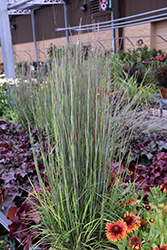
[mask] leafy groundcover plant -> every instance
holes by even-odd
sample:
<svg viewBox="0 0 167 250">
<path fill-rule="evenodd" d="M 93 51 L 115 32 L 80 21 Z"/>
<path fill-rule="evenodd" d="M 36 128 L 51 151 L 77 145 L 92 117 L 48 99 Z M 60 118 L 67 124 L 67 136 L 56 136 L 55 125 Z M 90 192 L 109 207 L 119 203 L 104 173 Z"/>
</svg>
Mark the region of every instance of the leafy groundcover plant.
<svg viewBox="0 0 167 250">
<path fill-rule="evenodd" d="M 20 206 L 27 196 L 27 192 L 32 189 L 29 179 L 35 185 L 38 181 L 33 154 L 29 137 L 29 131 L 22 130 L 22 125 L 17 123 L 12 123 L 8 122 L 0 121 L 0 178 L 1 194 L 4 201 L 0 202 L 0 206 L 7 216 L 12 207 L 15 207 L 15 209 Z M 44 171 L 44 167 L 42 157 L 40 151 L 40 142 L 42 146 L 43 144 L 44 151 L 47 146 L 46 135 L 42 130 L 33 130 L 31 133 L 34 143 L 37 163 L 40 170 L 40 174 L 43 175 Z M 38 140 L 38 136 L 39 134 L 43 135 L 41 141 Z M 13 216 L 11 214 L 11 219 Z"/>
<path fill-rule="evenodd" d="M 145 201 L 147 201 L 147 195 L 146 191 L 149 191 L 150 187 L 157 187 L 162 183 L 167 180 L 167 136 L 164 130 L 160 133 L 156 132 L 148 133 L 143 133 L 138 129 L 133 132 L 130 144 L 125 155 L 124 162 L 129 162 L 128 166 L 128 170 L 131 170 L 130 174 L 126 176 L 126 180 L 123 180 L 128 183 L 129 180 L 135 180 L 136 187 L 139 187 L 138 190 L 144 190 Z M 125 163 L 124 164 L 125 167 Z"/>
<path fill-rule="evenodd" d="M 144 200 L 147 205 L 148 201 L 148 191 L 149 193 L 151 187 L 156 187 L 160 185 L 162 183 L 167 180 L 167 160 L 166 162 L 167 157 L 167 153 L 162 152 L 154 156 L 154 159 L 152 164 L 148 166 L 146 165 L 140 165 L 130 164 L 130 168 L 125 167 L 125 163 L 123 162 L 119 168 L 117 163 L 113 168 L 113 173 L 120 175 L 122 178 L 122 183 L 126 188 L 129 184 L 129 182 L 133 182 L 136 188 L 136 192 L 137 192 L 139 196 L 142 189 L 144 193 Z M 127 173 L 125 176 L 125 172 Z"/>
<path fill-rule="evenodd" d="M 74 249 L 79 250 L 94 249 L 112 249 L 113 245 L 107 240 L 105 233 L 105 226 L 107 222 L 122 218 L 124 210 L 118 205 L 123 198 L 129 200 L 134 196 L 135 190 L 133 181 L 124 186 L 124 179 L 128 174 L 117 175 L 113 172 L 116 167 L 120 169 L 134 130 L 139 127 L 143 130 L 149 130 L 146 109 L 146 101 L 149 91 L 146 87 L 133 88 L 133 80 L 120 79 L 119 69 L 124 66 L 114 57 L 105 57 L 94 48 L 90 52 L 87 60 L 83 60 L 79 45 L 74 56 L 67 52 L 62 58 L 60 63 L 56 57 L 52 60 L 52 66 L 48 71 L 48 81 L 43 75 L 44 82 L 41 89 L 41 83 L 37 82 L 36 88 L 33 84 L 23 86 L 27 91 L 22 93 L 22 86 L 18 87 L 13 93 L 13 107 L 18 117 L 31 127 L 36 126 L 44 129 L 47 135 L 47 153 L 40 143 L 40 150 L 46 174 L 41 178 L 38 162 L 38 156 L 32 135 L 31 140 L 32 149 L 39 185 L 32 184 L 32 189 L 29 193 L 28 198 L 16 212 L 16 216 L 11 226 L 11 237 L 16 236 L 22 240 L 26 250 L 30 244 L 40 245 L 45 249 L 52 247 L 56 249 Z M 23 106 L 24 93 L 28 98 Z M 155 129 L 156 125 L 149 117 L 151 121 Z M 17 233 L 12 227 L 17 226 Z"/>
</svg>

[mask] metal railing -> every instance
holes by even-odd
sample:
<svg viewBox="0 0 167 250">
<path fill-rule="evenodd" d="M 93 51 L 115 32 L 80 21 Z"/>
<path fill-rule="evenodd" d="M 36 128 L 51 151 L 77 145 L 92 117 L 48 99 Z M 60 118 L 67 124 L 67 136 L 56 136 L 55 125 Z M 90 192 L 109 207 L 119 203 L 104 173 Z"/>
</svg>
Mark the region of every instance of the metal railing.
<svg viewBox="0 0 167 250">
<path fill-rule="evenodd" d="M 167 20 L 167 7 L 163 8 L 151 11 L 138 14 L 125 17 L 108 21 L 101 22 L 84 25 L 76 26 L 65 28 L 58 28 L 54 30 L 56 31 L 63 31 L 67 30 L 80 31 L 90 30 L 92 31 L 101 30 L 114 29 L 127 27 L 137 25 L 142 24 L 159 21 Z M 161 14 L 155 15 L 151 15 L 159 12 L 166 12 Z M 150 15 L 149 17 L 139 18 L 139 17 L 143 16 L 147 16 L 145 15 Z M 127 21 L 126 20 L 130 19 L 134 19 L 135 17 L 135 20 Z M 158 17 L 163 17 L 161 18 Z M 126 21 L 124 22 L 121 21 Z"/>
<path fill-rule="evenodd" d="M 113 20 L 113 18 L 112 17 L 110 21 L 107 21 L 96 23 L 85 25 L 76 26 L 63 28 L 56 28 L 55 30 L 56 32 L 61 31 L 72 31 L 76 32 L 89 31 L 99 31 L 112 30 L 112 41 L 115 40 L 114 30 L 117 29 L 134 26 L 144 24 L 150 23 L 167 20 L 167 7 L 163 8 L 138 14 L 125 17 Z M 113 43 L 113 52 L 115 53 L 116 50 L 115 43 Z M 131 42 L 128 37 L 125 38 L 129 40 L 130 44 Z"/>
</svg>

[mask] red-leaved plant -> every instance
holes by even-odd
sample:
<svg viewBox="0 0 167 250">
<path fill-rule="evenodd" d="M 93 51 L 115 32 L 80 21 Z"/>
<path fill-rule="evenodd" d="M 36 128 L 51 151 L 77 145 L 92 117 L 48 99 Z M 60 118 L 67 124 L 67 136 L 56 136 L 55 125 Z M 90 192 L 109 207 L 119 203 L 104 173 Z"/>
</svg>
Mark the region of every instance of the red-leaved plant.
<svg viewBox="0 0 167 250">
<path fill-rule="evenodd" d="M 129 169 L 125 168 L 125 164 L 123 163 L 120 165 L 119 163 L 115 163 L 113 164 L 110 160 L 108 164 L 108 165 L 112 164 L 111 170 L 112 168 L 111 176 L 114 172 L 118 177 L 118 175 L 122 177 L 122 183 L 126 188 L 129 182 L 135 182 L 135 186 L 137 190 L 137 192 L 139 195 L 142 189 L 144 192 L 144 199 L 147 204 L 147 199 L 148 195 L 147 192 L 150 192 L 150 188 L 159 186 L 167 180 L 167 153 L 163 152 L 161 152 L 153 156 L 153 163 L 149 166 L 133 164 L 133 168 Z M 131 163 L 130 166 L 131 168 Z"/>
<path fill-rule="evenodd" d="M 40 202 L 36 197 L 37 193 L 41 196 L 43 195 L 43 191 L 40 186 L 39 184 L 38 184 L 34 186 L 34 189 L 31 189 L 28 195 L 28 199 L 24 202 L 21 205 L 17 210 L 14 217 L 12 224 L 8 226 L 10 230 L 10 238 L 16 238 L 22 243 L 25 250 L 28 250 L 31 245 L 36 243 L 40 240 L 40 236 L 39 231 L 34 227 L 30 227 L 33 225 L 37 225 L 40 221 L 40 217 L 38 213 L 36 205 L 41 206 Z M 49 186 L 45 188 L 46 191 L 46 188 L 49 192 L 50 190 Z M 47 245 L 49 249 L 50 243 L 48 241 Z M 42 244 L 41 247 L 45 247 L 45 244 Z"/>
<path fill-rule="evenodd" d="M 36 172 L 34 160 L 33 153 L 29 137 L 29 131 L 21 129 L 22 124 L 0 121 L 0 179 L 1 193 L 5 199 L 3 202 L 0 202 L 0 208 L 7 214 L 11 207 L 20 207 L 23 202 L 27 196 L 28 192 L 32 187 L 29 181 L 29 178 L 34 186 L 38 182 L 38 178 Z M 40 143 L 45 150 L 47 147 L 47 142 L 45 133 L 41 130 L 34 130 L 30 133 L 33 140 L 38 167 L 42 175 L 44 172 L 44 167 L 40 150 Z M 40 138 L 44 138 L 39 142 L 38 135 L 41 134 Z"/>
</svg>

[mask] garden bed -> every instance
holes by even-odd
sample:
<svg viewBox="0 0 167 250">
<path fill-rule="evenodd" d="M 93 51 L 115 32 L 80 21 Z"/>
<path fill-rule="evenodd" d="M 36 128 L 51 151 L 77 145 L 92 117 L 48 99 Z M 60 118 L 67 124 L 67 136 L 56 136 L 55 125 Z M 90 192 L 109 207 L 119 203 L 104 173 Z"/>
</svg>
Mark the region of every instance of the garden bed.
<svg viewBox="0 0 167 250">
<path fill-rule="evenodd" d="M 11 207 L 17 207 L 12 222 L 9 226 L 11 239 L 17 237 L 26 250 L 32 245 L 46 249 L 86 250 L 111 249 L 116 248 L 123 250 L 127 247 L 138 250 L 161 249 L 167 249 L 167 228 L 166 205 L 167 179 L 167 133 L 150 113 L 151 106 L 148 102 L 148 98 L 155 89 L 155 85 L 149 83 L 138 75 L 139 68 L 133 63 L 125 66 L 121 59 L 116 56 L 104 55 L 97 49 L 92 49 L 86 57 L 79 46 L 74 49 L 68 48 L 67 53 L 52 54 L 48 62 L 49 66 L 45 72 L 41 68 L 34 85 L 31 75 L 26 75 L 27 80 L 20 78 L 16 88 L 11 90 L 12 112 L 14 113 L 13 122 L 0 121 L 0 184 L 2 188 L 3 201 L 0 205 L 7 217 Z M 148 64 L 142 63 L 142 67 L 148 68 Z M 55 48 L 50 47 L 50 51 L 55 53 Z M 163 117 L 158 120 L 164 122 Z M 131 69 L 126 71 L 127 66 Z M 128 57 L 132 56 L 130 51 Z"/>
</svg>

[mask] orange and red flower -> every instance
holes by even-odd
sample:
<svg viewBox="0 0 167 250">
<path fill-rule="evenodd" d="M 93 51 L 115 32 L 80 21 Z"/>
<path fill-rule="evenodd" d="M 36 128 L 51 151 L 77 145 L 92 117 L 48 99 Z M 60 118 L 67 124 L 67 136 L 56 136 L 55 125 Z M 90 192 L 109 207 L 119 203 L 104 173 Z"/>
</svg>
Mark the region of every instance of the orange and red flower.
<svg viewBox="0 0 167 250">
<path fill-rule="evenodd" d="M 150 210 L 151 208 L 151 206 L 147 205 L 145 207 L 146 210 Z"/>
<path fill-rule="evenodd" d="M 167 193 L 167 180 L 163 182 L 165 183 L 161 185 L 160 186 L 160 190 L 163 189 L 163 192 L 166 193 Z"/>
<path fill-rule="evenodd" d="M 130 200 L 125 203 L 125 206 L 129 205 L 131 203 L 136 204 L 136 200 L 132 198 Z"/>
<path fill-rule="evenodd" d="M 124 214 L 124 219 L 123 219 L 127 226 L 127 233 L 129 233 L 133 231 L 134 229 L 134 231 L 137 230 L 140 225 L 140 217 L 133 214 L 133 212 L 130 212 L 129 214 L 128 210 L 126 214 Z"/>
<path fill-rule="evenodd" d="M 126 223 L 122 220 L 118 220 L 117 222 L 113 221 L 109 223 L 106 224 L 106 234 L 107 238 L 114 242 L 118 240 L 125 239 L 123 238 L 127 235 L 126 232 L 127 228 Z"/>
<path fill-rule="evenodd" d="M 153 222 L 154 224 L 155 220 L 154 218 L 150 218 L 149 220 L 152 224 Z"/>
<path fill-rule="evenodd" d="M 156 247 L 152 250 L 167 250 L 167 245 L 166 244 L 162 245 L 162 246 L 158 248 L 159 247 Z"/>
<path fill-rule="evenodd" d="M 167 213 L 167 206 L 166 204 L 163 208 L 163 211 L 166 215 Z"/>
<path fill-rule="evenodd" d="M 141 219 L 140 222 L 141 228 L 143 228 L 147 226 L 147 222 L 143 219 Z"/>
<path fill-rule="evenodd" d="M 141 250 L 141 249 L 140 245 L 136 245 L 136 247 L 135 245 L 133 249 L 136 250 Z"/>
<path fill-rule="evenodd" d="M 119 206 L 123 205 L 124 202 L 125 204 L 124 205 L 126 206 L 130 204 L 131 203 L 136 204 L 136 200 L 132 198 L 128 201 L 124 200 L 123 201 L 119 203 Z"/>
<path fill-rule="evenodd" d="M 140 250 L 142 245 L 141 241 L 140 240 L 137 236 L 133 236 L 128 240 L 130 241 L 130 245 L 127 247 L 135 250 Z"/>
<path fill-rule="evenodd" d="M 126 202 L 126 200 L 122 200 L 119 204 L 119 206 L 124 205 L 122 204 Z"/>
</svg>

